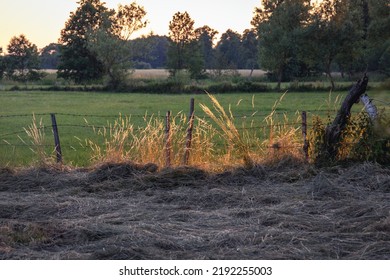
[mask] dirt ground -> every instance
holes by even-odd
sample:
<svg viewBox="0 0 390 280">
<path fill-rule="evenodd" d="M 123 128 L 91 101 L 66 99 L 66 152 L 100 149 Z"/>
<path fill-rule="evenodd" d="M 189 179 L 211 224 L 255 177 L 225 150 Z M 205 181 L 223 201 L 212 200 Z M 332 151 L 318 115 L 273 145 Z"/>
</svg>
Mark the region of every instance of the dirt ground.
<svg viewBox="0 0 390 280">
<path fill-rule="evenodd" d="M 41 168 L 17 170 L 0 169 L 0 259 L 390 259 L 390 168 L 372 163 L 364 163 L 318 169 L 310 165 L 296 164 L 287 160 L 276 166 L 257 166 L 250 170 L 239 168 L 221 173 L 210 173 L 197 169 L 185 167 L 157 171 L 154 165 L 140 166 L 129 164 L 106 164 L 94 169 L 57 170 L 53 168 Z"/>
</svg>

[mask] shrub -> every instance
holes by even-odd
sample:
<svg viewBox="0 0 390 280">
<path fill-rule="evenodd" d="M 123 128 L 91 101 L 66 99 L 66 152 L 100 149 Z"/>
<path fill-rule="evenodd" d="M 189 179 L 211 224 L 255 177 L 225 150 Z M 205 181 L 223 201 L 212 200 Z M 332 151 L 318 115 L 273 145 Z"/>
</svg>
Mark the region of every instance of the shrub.
<svg viewBox="0 0 390 280">
<path fill-rule="evenodd" d="M 362 112 L 350 118 L 346 127 L 342 133 L 341 140 L 337 148 L 337 162 L 350 161 L 373 161 L 385 164 L 390 164 L 390 116 L 383 111 L 379 115 L 376 120 L 372 121 L 366 113 Z M 309 135 L 310 147 L 310 157 L 313 159 L 317 159 L 323 145 L 326 126 L 320 117 L 315 116 L 313 120 L 313 127 Z M 331 162 L 316 162 L 319 164 L 328 164 Z"/>
</svg>

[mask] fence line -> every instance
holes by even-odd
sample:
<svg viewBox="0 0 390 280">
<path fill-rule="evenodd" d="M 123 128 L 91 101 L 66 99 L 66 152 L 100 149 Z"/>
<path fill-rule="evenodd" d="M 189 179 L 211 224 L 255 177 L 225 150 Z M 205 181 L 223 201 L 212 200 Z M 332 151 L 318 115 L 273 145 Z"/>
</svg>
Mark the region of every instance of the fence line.
<svg viewBox="0 0 390 280">
<path fill-rule="evenodd" d="M 46 131 L 50 129 L 54 137 L 54 145 L 33 143 L 26 143 L 18 134 L 26 133 L 26 129 L 5 133 L 0 135 L 0 147 L 52 147 L 55 152 L 58 162 L 62 162 L 62 153 L 60 141 L 60 136 L 67 136 L 73 134 L 66 131 L 66 128 L 75 128 L 96 130 L 108 128 L 107 126 L 90 124 L 87 122 L 83 125 L 79 124 L 65 123 L 61 123 L 61 116 L 72 117 L 95 118 L 118 118 L 122 114 L 114 115 L 76 114 L 69 113 L 39 113 L 35 114 L 26 114 L 0 115 L 0 119 L 17 118 L 36 116 L 50 116 L 52 121 L 52 125 L 42 126 L 37 127 L 37 129 Z M 312 124 L 307 124 L 307 114 L 315 114 L 315 112 L 328 112 L 332 111 L 323 109 L 314 111 L 301 113 L 300 120 L 284 123 L 257 125 L 252 125 L 248 127 L 243 126 L 241 127 L 237 126 L 237 130 L 241 132 L 246 131 L 251 131 L 268 129 L 282 127 L 294 127 L 298 130 L 302 130 L 302 144 L 298 145 L 291 145 L 280 147 L 277 145 L 271 145 L 264 148 L 273 149 L 302 149 L 306 159 L 308 159 L 308 152 L 307 129 L 313 126 Z M 129 115 L 129 118 L 141 118 L 145 120 L 149 117 L 155 117 L 164 119 L 165 123 L 165 144 L 166 166 L 171 165 L 171 152 L 172 146 L 171 139 L 172 135 L 171 127 L 171 123 L 174 119 L 170 111 L 167 115 L 154 114 L 150 115 L 144 114 Z M 180 129 L 187 132 L 186 141 L 184 149 L 185 153 L 183 156 L 183 164 L 188 164 L 190 155 L 193 124 L 194 119 L 201 120 L 207 120 L 212 118 L 206 115 L 195 115 L 192 102 L 188 119 L 189 123 L 189 127 L 181 127 Z M 248 115 L 233 116 L 238 123 L 242 119 L 251 121 L 271 115 L 255 111 L 257 112 L 248 112 Z M 293 114 L 298 116 L 296 111 L 285 111 L 281 112 L 275 111 L 273 116 L 282 116 L 288 114 Z M 8 137 L 16 135 L 24 143 L 13 143 Z M 73 144 L 65 143 L 62 147 L 74 149 Z M 247 144 L 252 146 L 258 144 L 257 140 Z M 216 147 L 221 147 L 226 146 L 226 144 L 216 143 Z M 83 146 L 80 141 L 79 144 L 86 150 L 88 145 Z M 139 126 L 134 130 L 142 130 L 143 128 Z M 73 137 L 80 140 L 75 134 Z M 56 117 L 59 121 L 58 123 Z"/>
<path fill-rule="evenodd" d="M 117 117 L 123 114 L 111 115 L 106 115 L 84 114 L 62 113 L 55 112 L 53 113 L 38 113 L 24 114 L 4 115 L 0 115 L 0 118 L 28 117 L 32 117 L 33 115 L 38 116 L 50 116 L 50 114 L 54 114 L 57 116 L 83 117 L 85 118 L 89 117 L 94 118 L 119 118 Z M 239 115 L 234 115 L 234 119 L 247 119 L 259 117 L 266 117 L 270 115 L 270 113 L 257 114 L 258 111 L 252 112 L 247 111 L 247 114 Z M 129 116 L 130 118 L 134 117 L 138 118 L 157 117 L 164 119 L 166 115 L 156 114 L 150 114 L 152 115 L 144 114 L 131 114 L 123 116 Z M 300 111 L 275 111 L 273 115 L 287 115 L 296 114 Z M 331 110 L 322 109 L 318 109 L 314 111 L 307 111 L 308 114 L 313 114 L 321 112 L 325 112 L 336 113 L 335 111 Z M 196 118 L 201 119 L 211 119 L 211 117 L 207 115 L 196 115 Z"/>
</svg>

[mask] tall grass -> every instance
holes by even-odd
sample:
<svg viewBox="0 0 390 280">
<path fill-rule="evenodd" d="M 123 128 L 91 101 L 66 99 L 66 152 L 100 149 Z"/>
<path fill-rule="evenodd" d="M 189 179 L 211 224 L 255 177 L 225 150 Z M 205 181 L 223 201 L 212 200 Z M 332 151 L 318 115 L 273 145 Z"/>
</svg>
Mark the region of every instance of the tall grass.
<svg viewBox="0 0 390 280">
<path fill-rule="evenodd" d="M 275 112 L 283 99 L 284 94 L 275 103 L 270 114 L 264 119 L 260 127 L 252 121 L 248 127 L 244 122 L 240 128 L 230 105 L 227 111 L 220 103 L 215 96 L 208 94 L 212 107 L 200 103 L 200 107 L 208 117 L 195 118 L 189 160 L 189 165 L 212 169 L 219 169 L 223 166 L 231 166 L 237 164 L 243 164 L 247 168 L 253 167 L 256 161 L 269 161 L 277 160 L 286 155 L 292 155 L 296 157 L 302 157 L 299 128 L 299 115 L 293 124 L 285 114 L 281 117 Z M 154 163 L 161 167 L 165 165 L 166 159 L 165 152 L 166 148 L 165 121 L 162 116 L 145 116 L 142 124 L 135 126 L 131 121 L 131 117 L 119 115 L 118 119 L 102 128 L 93 130 L 101 140 L 85 140 L 91 149 L 91 159 L 95 162 L 124 162 L 131 161 L 142 164 Z M 171 159 L 171 165 L 178 166 L 183 164 L 183 157 L 186 151 L 187 130 L 189 125 L 189 119 L 184 113 L 180 112 L 171 118 L 169 139 Z"/>
<path fill-rule="evenodd" d="M 46 149 L 46 141 L 45 128 L 41 117 L 39 124 L 34 114 L 33 113 L 32 122 L 27 128 L 23 128 L 30 140 L 30 144 L 26 143 L 20 136 L 19 138 L 22 142 L 30 147 L 30 149 L 34 154 L 36 158 L 36 162 L 39 166 L 43 166 L 50 165 L 54 162 L 52 157 L 47 154 Z"/>
<path fill-rule="evenodd" d="M 250 150 L 248 143 L 244 141 L 237 129 L 234 122 L 234 117 L 230 107 L 229 108 L 229 114 L 227 114 L 225 110 L 214 96 L 208 93 L 208 95 L 211 100 L 215 113 L 207 106 L 201 103 L 200 106 L 205 113 L 215 122 L 222 131 L 222 136 L 226 141 L 228 145 L 228 153 L 230 154 L 237 153 L 238 157 L 242 158 L 245 166 L 249 168 L 253 167 L 253 163 L 254 164 L 249 152 Z"/>
<path fill-rule="evenodd" d="M 122 162 L 133 161 L 139 163 L 154 163 L 160 166 L 165 166 L 165 124 L 164 119 L 160 116 L 149 116 L 145 115 L 143 119 L 143 124 L 136 127 L 131 123 L 131 117 L 124 116 L 120 115 L 113 123 L 109 123 L 106 127 L 98 129 L 94 129 L 95 133 L 103 140 L 101 145 L 99 141 L 88 139 L 86 141 L 91 150 L 91 160 L 94 162 Z M 214 147 L 212 139 L 216 133 L 215 131 L 208 123 L 201 119 L 197 119 L 193 132 L 192 145 L 190 149 L 190 164 L 200 166 L 208 164 L 214 152 Z M 171 164 L 175 166 L 181 165 L 183 160 L 185 150 L 186 132 L 188 124 L 188 118 L 181 112 L 171 118 L 170 131 L 170 148 L 172 153 Z"/>
</svg>

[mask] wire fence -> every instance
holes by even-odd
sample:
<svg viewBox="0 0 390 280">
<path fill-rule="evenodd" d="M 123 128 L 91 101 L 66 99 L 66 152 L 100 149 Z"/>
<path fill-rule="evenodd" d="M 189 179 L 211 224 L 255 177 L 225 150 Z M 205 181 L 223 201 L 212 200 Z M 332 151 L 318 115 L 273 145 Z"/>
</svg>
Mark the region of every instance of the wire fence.
<svg viewBox="0 0 390 280">
<path fill-rule="evenodd" d="M 102 131 L 109 128 L 122 115 L 95 114 L 51 113 L 37 113 L 35 114 L 24 114 L 0 115 L 0 163 L 18 162 L 23 164 L 29 161 L 29 157 L 33 157 L 37 147 L 45 148 L 58 157 L 56 161 L 62 161 L 63 156 L 66 161 L 79 165 L 87 165 L 90 159 L 90 148 L 87 143 L 88 139 L 94 139 L 103 145 Z M 296 143 L 284 144 L 282 148 L 302 151 L 308 158 L 308 132 L 314 124 L 307 122 L 308 117 L 319 116 L 330 119 L 336 112 L 325 109 L 312 111 L 276 111 L 272 114 L 253 111 L 234 115 L 234 121 L 237 131 L 242 135 L 246 134 L 249 148 L 254 148 L 259 145 L 260 140 L 266 140 L 270 138 L 270 134 L 283 130 L 293 130 L 297 135 L 301 135 L 301 139 Z M 134 124 L 134 131 L 143 131 L 151 118 L 165 123 L 165 131 L 168 122 L 175 122 L 183 116 L 173 116 L 167 121 L 167 116 L 159 114 L 151 115 L 128 115 L 129 120 Z M 212 124 L 217 133 L 224 133 L 213 121 L 209 115 L 188 113 L 187 123 L 193 115 L 195 122 L 206 122 Z M 33 123 L 33 119 L 40 119 L 39 124 L 35 127 L 36 133 L 46 134 L 46 140 L 38 142 L 27 135 Z M 277 150 L 281 148 L 277 142 L 268 141 L 266 148 Z M 214 147 L 222 148 L 226 147 L 226 143 L 218 140 Z M 186 124 L 178 128 L 185 134 L 189 130 Z"/>
</svg>

